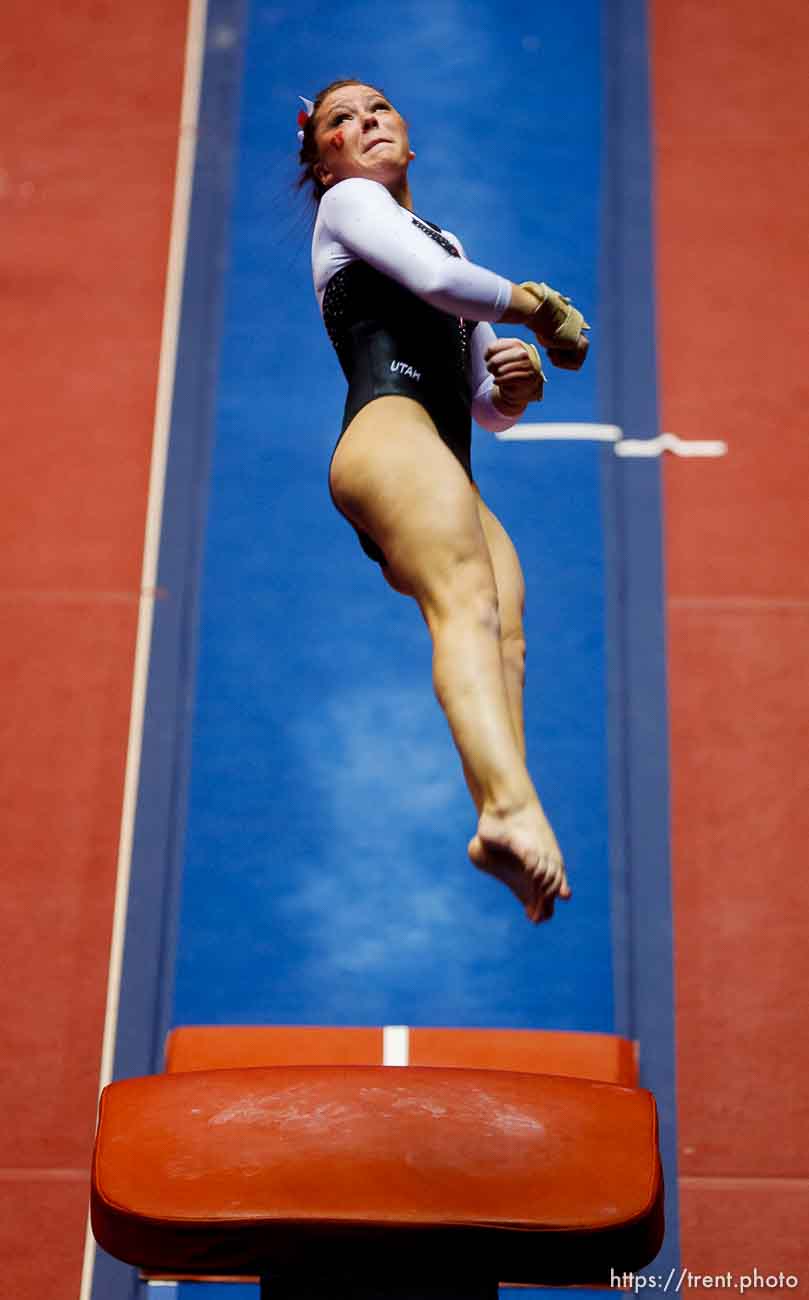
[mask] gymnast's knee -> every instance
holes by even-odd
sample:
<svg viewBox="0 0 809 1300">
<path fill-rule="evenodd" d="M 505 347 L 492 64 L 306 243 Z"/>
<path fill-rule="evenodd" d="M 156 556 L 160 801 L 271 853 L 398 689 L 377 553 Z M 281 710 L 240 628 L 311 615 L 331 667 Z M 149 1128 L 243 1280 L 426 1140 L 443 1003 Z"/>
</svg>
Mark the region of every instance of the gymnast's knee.
<svg viewBox="0 0 809 1300">
<path fill-rule="evenodd" d="M 500 612 L 496 585 L 488 557 L 481 553 L 460 548 L 451 548 L 450 553 L 435 565 L 427 577 L 416 589 L 416 594 L 430 630 L 448 622 L 466 621 L 498 638 L 501 634 Z"/>
</svg>

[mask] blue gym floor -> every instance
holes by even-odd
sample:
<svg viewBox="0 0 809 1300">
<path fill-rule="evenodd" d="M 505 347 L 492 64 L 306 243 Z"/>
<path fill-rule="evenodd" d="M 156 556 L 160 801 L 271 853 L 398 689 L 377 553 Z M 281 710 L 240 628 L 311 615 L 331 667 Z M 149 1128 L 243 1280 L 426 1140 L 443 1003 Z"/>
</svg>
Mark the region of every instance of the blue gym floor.
<svg viewBox="0 0 809 1300">
<path fill-rule="evenodd" d="M 329 501 L 325 472 L 342 413 L 345 384 L 319 318 L 309 272 L 310 214 L 294 193 L 297 99 L 344 72 L 381 84 L 408 118 L 416 160 L 411 171 L 416 210 L 461 235 L 469 256 L 514 278 L 544 278 L 575 296 L 598 333 L 599 13 L 595 2 L 557 13 L 540 28 L 527 5 L 496 16 L 490 6 L 393 5 L 383 14 L 356 3 L 315 13 L 313 29 L 274 6 L 255 4 L 249 28 L 204 571 L 190 802 L 174 1016 L 176 1022 L 407 1023 L 605 1029 L 613 1027 L 607 843 L 603 563 L 599 444 L 500 443 L 484 431 L 476 434 L 473 464 L 483 496 L 511 531 L 524 565 L 527 587 L 527 744 L 538 786 L 570 864 L 576 900 L 537 932 L 507 891 L 469 866 L 464 848 L 476 821 L 446 725 L 430 688 L 430 642 L 415 603 L 391 592 Z M 553 370 L 539 419 L 597 421 L 594 363 L 576 375 Z"/>
</svg>

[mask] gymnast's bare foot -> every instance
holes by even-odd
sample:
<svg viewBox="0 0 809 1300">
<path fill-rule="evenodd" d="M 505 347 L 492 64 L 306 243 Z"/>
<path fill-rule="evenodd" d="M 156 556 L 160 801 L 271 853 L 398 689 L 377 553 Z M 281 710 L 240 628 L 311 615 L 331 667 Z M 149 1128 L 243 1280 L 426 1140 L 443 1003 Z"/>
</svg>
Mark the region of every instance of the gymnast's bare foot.
<svg viewBox="0 0 809 1300">
<path fill-rule="evenodd" d="M 523 904 L 527 915 L 535 924 L 551 918 L 556 897 L 566 900 L 571 896 L 561 851 L 551 828 L 538 802 L 507 812 L 482 811 L 477 833 L 469 843 L 468 854 L 476 866 L 501 880 Z"/>
</svg>

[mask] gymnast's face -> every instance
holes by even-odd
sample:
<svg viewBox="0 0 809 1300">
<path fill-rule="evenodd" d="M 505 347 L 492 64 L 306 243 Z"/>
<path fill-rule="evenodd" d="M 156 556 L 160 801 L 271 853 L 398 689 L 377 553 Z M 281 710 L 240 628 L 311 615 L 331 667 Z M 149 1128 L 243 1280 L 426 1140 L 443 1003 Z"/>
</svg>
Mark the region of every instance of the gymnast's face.
<svg viewBox="0 0 809 1300">
<path fill-rule="evenodd" d="M 348 177 L 361 177 L 376 180 L 388 186 L 400 183 L 414 154 L 409 145 L 407 126 L 404 120 L 381 93 L 372 87 L 360 83 L 337 88 L 329 94 L 318 109 L 315 136 L 320 158 L 313 171 L 326 188 Z"/>
</svg>

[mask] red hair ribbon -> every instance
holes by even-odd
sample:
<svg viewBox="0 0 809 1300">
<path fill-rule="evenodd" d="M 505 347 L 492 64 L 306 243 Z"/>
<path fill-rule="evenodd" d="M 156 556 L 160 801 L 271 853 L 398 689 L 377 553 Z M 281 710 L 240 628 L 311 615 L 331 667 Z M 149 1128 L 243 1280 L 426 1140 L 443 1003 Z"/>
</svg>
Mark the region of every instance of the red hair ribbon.
<svg viewBox="0 0 809 1300">
<path fill-rule="evenodd" d="M 304 105 L 304 109 L 299 110 L 297 117 L 297 123 L 299 128 L 297 135 L 299 144 L 303 144 L 304 129 L 307 121 L 314 111 L 314 102 L 302 96 L 299 97 Z"/>
</svg>

